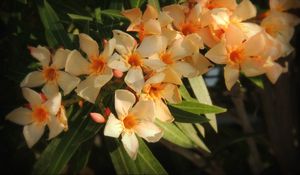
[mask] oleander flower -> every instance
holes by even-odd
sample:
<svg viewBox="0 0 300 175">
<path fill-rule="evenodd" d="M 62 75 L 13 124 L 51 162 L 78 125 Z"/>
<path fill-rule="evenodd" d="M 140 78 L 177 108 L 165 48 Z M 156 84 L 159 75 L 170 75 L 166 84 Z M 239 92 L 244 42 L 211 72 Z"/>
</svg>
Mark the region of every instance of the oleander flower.
<svg viewBox="0 0 300 175">
<path fill-rule="evenodd" d="M 242 31 L 235 26 L 231 25 L 229 30 L 225 34 L 225 39 L 218 44 L 212 48 L 206 53 L 206 57 L 212 61 L 218 64 L 226 64 L 224 71 L 225 83 L 228 90 L 233 86 L 238 79 L 240 70 L 248 77 L 255 76 L 271 71 L 266 69 L 271 67 L 274 68 L 278 68 L 278 65 L 276 63 L 276 67 L 270 66 L 272 59 L 268 57 L 268 61 L 269 66 L 265 67 L 266 65 L 266 53 L 270 53 L 268 49 L 274 49 L 267 47 L 272 45 L 269 45 L 267 41 L 265 33 L 262 31 L 258 33 L 250 38 L 246 40 L 245 39 Z M 282 69 L 272 69 L 273 72 L 277 70 L 280 76 Z"/>
<path fill-rule="evenodd" d="M 66 49 L 58 49 L 52 57 L 48 49 L 40 46 L 36 47 L 29 47 L 31 55 L 39 61 L 43 69 L 29 73 L 20 84 L 21 87 L 36 87 L 40 86 L 44 84 L 42 90 L 45 94 L 54 95 L 59 92 L 59 86 L 63 90 L 63 94 L 66 95 L 70 93 L 78 84 L 80 81 L 80 79 L 72 75 L 61 70 L 65 67 L 66 60 L 68 55 L 70 51 Z"/>
<path fill-rule="evenodd" d="M 26 142 L 29 148 L 36 144 L 43 134 L 45 130 L 45 126 L 47 125 L 49 129 L 49 134 L 48 139 L 52 139 L 62 132 L 66 127 L 65 123 L 61 121 L 62 117 L 64 111 L 60 111 L 61 109 L 61 95 L 62 94 L 58 93 L 54 95 L 52 93 L 50 97 L 44 102 L 40 94 L 28 88 L 22 88 L 23 95 L 26 100 L 30 103 L 30 108 L 20 107 L 14 110 L 7 115 L 6 119 L 11 121 L 20 125 L 24 125 L 23 132 Z"/>
<path fill-rule="evenodd" d="M 203 42 L 200 36 L 194 33 L 195 34 L 190 34 L 184 37 L 181 37 L 174 41 L 170 43 L 168 39 L 163 36 L 151 36 L 146 38 L 140 45 L 139 50 L 142 53 L 148 53 L 144 55 L 141 55 L 149 58 L 144 61 L 144 64 L 154 71 L 159 72 L 163 71 L 166 75 L 164 81 L 167 82 L 177 84 L 182 84 L 181 80 L 182 76 L 191 78 L 197 76 L 206 72 L 212 65 L 204 56 L 202 58 L 200 55 L 199 50 L 204 48 Z M 150 46 L 152 42 L 157 44 L 154 46 Z M 156 49 L 150 49 L 154 47 Z"/>
<path fill-rule="evenodd" d="M 136 47 L 138 46 L 136 41 L 133 37 L 126 33 L 119 30 L 113 30 L 113 37 L 116 41 L 116 46 L 115 48 L 117 52 L 112 55 L 110 60 L 108 64 L 110 68 L 118 70 L 122 72 L 128 72 L 125 76 L 124 80 L 128 87 L 129 87 L 137 93 L 140 93 L 144 85 L 144 79 L 143 70 L 145 58 L 145 57 L 141 56 L 145 54 Z M 155 43 L 148 47 L 153 47 L 152 45 L 155 45 Z"/>
<path fill-rule="evenodd" d="M 75 90 L 77 95 L 90 102 L 94 103 L 102 87 L 113 77 L 113 73 L 111 68 L 109 68 L 107 64 L 111 55 L 112 55 L 116 43 L 115 39 L 111 39 L 104 45 L 104 49 L 102 53 L 99 53 L 99 48 L 97 42 L 89 36 L 85 34 L 81 33 L 79 35 L 80 49 L 87 54 L 88 59 L 86 59 L 81 55 L 79 51 L 75 50 L 71 51 L 67 59 L 66 64 L 66 71 L 76 76 L 83 75 L 87 75 L 87 77 L 79 84 Z"/>
<path fill-rule="evenodd" d="M 153 104 L 155 113 L 155 117 L 162 121 L 167 122 L 171 122 L 175 119 L 174 118 L 168 108 L 164 101 L 165 100 L 173 104 L 181 103 L 182 99 L 178 88 L 177 85 L 170 83 L 164 82 L 165 78 L 165 74 L 161 72 L 159 73 L 154 73 L 145 83 L 140 99 L 146 100 L 147 101 L 151 101 Z"/>
<path fill-rule="evenodd" d="M 122 15 L 129 19 L 131 23 L 127 29 L 127 31 L 131 31 L 138 32 L 138 36 L 141 42 L 146 36 L 153 35 L 158 35 L 162 33 L 163 31 L 162 27 L 166 28 L 166 26 L 170 24 L 172 22 L 172 18 L 167 14 L 163 12 L 158 13 L 156 9 L 152 6 L 148 4 L 144 13 L 138 8 L 129 9 L 129 10 L 122 11 Z"/>
<path fill-rule="evenodd" d="M 111 113 L 109 117 L 105 126 L 104 135 L 117 138 L 121 135 L 122 139 L 121 140 L 127 153 L 132 159 L 136 158 L 139 146 L 136 134 L 144 139 L 149 142 L 157 142 L 163 135 L 163 131 L 153 123 L 154 117 L 154 109 L 153 105 L 150 101 L 146 101 L 140 100 L 136 103 L 136 98 L 134 94 L 127 90 L 115 90 L 115 109 L 117 114 L 117 118 Z"/>
</svg>

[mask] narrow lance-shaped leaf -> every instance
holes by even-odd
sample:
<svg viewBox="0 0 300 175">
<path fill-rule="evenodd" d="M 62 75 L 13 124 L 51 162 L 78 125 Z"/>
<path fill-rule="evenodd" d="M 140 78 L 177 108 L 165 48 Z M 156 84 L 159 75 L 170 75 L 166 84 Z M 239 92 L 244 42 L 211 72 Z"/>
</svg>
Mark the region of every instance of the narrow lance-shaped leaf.
<svg viewBox="0 0 300 175">
<path fill-rule="evenodd" d="M 157 120 L 155 121 L 158 126 L 164 130 L 164 133 L 163 138 L 170 142 L 182 147 L 187 148 L 191 148 L 195 147 L 193 143 L 178 127 L 173 123 L 164 122 Z"/>
<path fill-rule="evenodd" d="M 174 117 L 176 122 L 189 123 L 206 123 L 210 121 L 205 117 L 206 116 L 196 114 L 182 110 L 179 109 L 171 106 L 169 106 L 169 109 L 172 114 Z"/>
<path fill-rule="evenodd" d="M 171 106 L 179 109 L 184 111 L 199 115 L 199 114 L 216 113 L 221 113 L 226 111 L 226 109 L 224 108 L 219 107 L 196 102 L 183 101 L 179 104 L 172 104 Z"/>
<path fill-rule="evenodd" d="M 40 17 L 45 29 L 45 34 L 49 45 L 52 47 L 64 46 L 65 48 L 72 49 L 72 43 L 68 35 L 60 21 L 56 13 L 47 1 L 45 0 L 42 1 L 36 0 Z"/>
<path fill-rule="evenodd" d="M 212 105 L 212 102 L 207 88 L 204 80 L 202 76 L 198 76 L 200 77 L 190 78 L 188 79 L 190 84 L 197 99 L 200 103 L 209 104 L 207 105 Z M 216 132 L 218 132 L 217 122 L 216 119 L 216 115 L 211 113 L 207 114 L 204 115 L 211 121 L 209 123 Z M 223 112 L 225 112 L 224 110 Z"/>
<path fill-rule="evenodd" d="M 117 139 L 110 138 L 106 137 L 105 139 L 108 150 L 109 150 L 112 161 L 117 174 L 168 174 L 153 155 L 147 146 L 143 141 L 142 139 L 138 138 L 139 144 L 139 149 L 138 153 L 137 158 L 136 160 L 132 160 L 128 155 L 120 141 Z"/>
</svg>

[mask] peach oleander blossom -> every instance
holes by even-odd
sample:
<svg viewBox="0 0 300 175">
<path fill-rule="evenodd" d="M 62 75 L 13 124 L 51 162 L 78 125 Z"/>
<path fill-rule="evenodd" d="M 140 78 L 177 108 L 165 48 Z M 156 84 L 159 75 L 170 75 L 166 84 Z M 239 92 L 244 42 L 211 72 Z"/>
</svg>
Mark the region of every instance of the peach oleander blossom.
<svg viewBox="0 0 300 175">
<path fill-rule="evenodd" d="M 87 77 L 79 84 L 75 90 L 76 94 L 89 102 L 94 103 L 99 93 L 101 88 L 109 81 L 110 81 L 113 76 L 113 72 L 111 68 L 107 66 L 109 59 L 113 52 L 116 43 L 115 39 L 111 39 L 104 45 L 104 49 L 102 53 L 99 53 L 99 47 L 96 41 L 89 36 L 85 34 L 81 33 L 79 35 L 80 49 L 87 54 L 88 59 L 86 59 L 81 55 L 79 51 L 75 50 L 71 51 L 67 59 L 66 64 L 66 71 L 76 76 L 83 75 L 87 75 Z"/>
<path fill-rule="evenodd" d="M 251 37 L 262 29 L 256 24 L 245 21 L 255 17 L 257 12 L 255 6 L 248 0 L 244 0 L 240 3 L 239 3 L 233 11 L 225 8 L 215 8 L 202 14 L 201 23 L 202 27 L 198 34 L 203 38 L 204 43 L 209 47 L 212 47 L 219 43 L 223 37 L 229 25 L 235 25 L 244 31 L 246 37 Z"/>
<path fill-rule="evenodd" d="M 132 159 L 136 159 L 137 154 L 139 145 L 137 140 L 136 134 L 144 139 L 149 142 L 157 142 L 163 135 L 163 131 L 153 123 L 154 117 L 154 109 L 153 104 L 149 101 L 140 100 L 136 103 L 136 98 L 134 94 L 127 90 L 115 90 L 115 108 L 118 118 L 116 118 L 114 114 L 111 113 L 108 119 L 104 129 L 104 135 L 117 138 L 121 135 L 122 139 L 121 140 L 127 153 Z"/>
<path fill-rule="evenodd" d="M 40 94 L 28 88 L 22 88 L 23 95 L 26 100 L 30 103 L 30 109 L 22 107 L 16 109 L 9 113 L 6 117 L 6 119 L 11 121 L 20 125 L 24 125 L 23 132 L 26 142 L 29 148 L 36 144 L 43 134 L 45 130 L 45 126 L 47 125 L 49 129 L 49 134 L 48 139 L 52 139 L 62 132 L 65 128 L 65 124 L 61 120 L 61 115 L 66 115 L 60 111 L 61 103 L 61 93 L 54 94 L 56 95 L 51 94 L 50 98 L 43 102 L 42 98 Z"/>
<path fill-rule="evenodd" d="M 167 29 L 166 27 L 172 22 L 172 18 L 167 14 L 163 12 L 158 13 L 156 9 L 152 6 L 148 4 L 147 5 L 145 12 L 143 14 L 142 12 L 139 8 L 135 8 L 127 10 L 121 11 L 122 15 L 129 19 L 131 23 L 127 29 L 127 31 L 131 31 L 138 32 L 138 36 L 141 42 L 145 37 L 152 35 L 158 35 L 162 33 Z"/>
<path fill-rule="evenodd" d="M 266 34 L 262 31 L 251 37 L 247 39 L 245 39 L 242 31 L 234 25 L 230 25 L 228 30 L 225 34 L 225 39 L 215 46 L 208 51 L 205 56 L 215 63 L 220 64 L 227 64 L 224 68 L 224 72 L 225 82 L 227 88 L 229 91 L 238 79 L 240 71 L 244 73 L 248 77 L 260 75 L 268 72 L 268 76 L 272 71 L 275 77 L 270 77 L 273 81 L 271 82 L 275 82 L 282 71 L 282 68 L 277 63 L 273 62 L 271 55 L 268 49 L 273 49 L 272 45 L 267 42 L 271 42 L 266 39 Z M 270 54 L 269 58 L 266 53 Z"/>
<path fill-rule="evenodd" d="M 202 40 L 200 36 L 196 34 L 190 34 L 180 38 L 170 43 L 168 41 L 165 36 L 155 36 L 149 37 L 142 42 L 139 49 L 142 53 L 148 53 L 147 55 L 143 55 L 149 57 L 144 62 L 150 69 L 156 72 L 161 72 L 162 70 L 165 74 L 165 82 L 173 83 L 178 85 L 182 84 L 181 80 L 182 76 L 191 78 L 207 72 L 209 67 L 213 65 L 203 56 L 202 58 L 200 55 L 199 50 L 204 48 Z M 150 43 L 162 43 L 157 45 L 162 46 L 159 48 L 151 49 Z"/>
<path fill-rule="evenodd" d="M 40 86 L 44 84 L 42 91 L 47 94 L 54 95 L 59 91 L 59 86 L 63 91 L 65 95 L 69 94 L 78 84 L 80 81 L 80 79 L 68 73 L 61 71 L 65 66 L 66 60 L 68 55 L 70 51 L 66 49 L 58 49 L 52 57 L 51 54 L 47 48 L 40 46 L 36 47 L 29 47 L 32 56 L 37 59 L 40 63 L 43 69 L 29 73 L 20 84 L 21 87 L 36 87 Z"/>
<path fill-rule="evenodd" d="M 152 102 L 154 107 L 155 118 L 157 118 L 162 121 L 165 122 L 172 122 L 174 119 L 166 104 L 165 105 L 164 100 L 172 104 L 176 104 L 181 103 L 182 99 L 178 88 L 177 85 L 170 83 L 164 82 L 165 78 L 166 75 L 162 72 L 158 73 L 155 73 L 146 81 L 142 91 L 142 95 L 141 93 L 140 98 L 141 99 Z"/>
<path fill-rule="evenodd" d="M 281 45 L 282 51 L 282 55 L 280 56 L 286 56 L 290 54 L 294 49 L 290 44 L 290 41 L 295 31 L 294 27 L 300 24 L 300 18 L 296 16 L 286 12 L 288 10 L 294 8 L 300 8 L 300 3 L 299 1 L 289 0 L 270 0 L 269 2 L 270 10 L 265 13 L 265 18 L 261 21 L 261 25 L 269 35 L 273 37 L 277 40 L 278 40 Z"/>
<path fill-rule="evenodd" d="M 116 45 L 115 49 L 117 52 L 112 55 L 110 60 L 108 64 L 110 68 L 118 70 L 122 72 L 127 72 L 124 78 L 126 85 L 139 94 L 141 91 L 144 85 L 144 77 L 143 73 L 144 63 L 146 59 L 144 56 L 145 54 L 146 56 L 149 49 L 155 50 L 153 52 L 159 48 L 160 43 L 156 43 L 151 45 L 145 50 L 140 50 L 136 41 L 132 36 L 126 33 L 119 30 L 113 30 L 113 37 L 116 41 Z"/>
</svg>

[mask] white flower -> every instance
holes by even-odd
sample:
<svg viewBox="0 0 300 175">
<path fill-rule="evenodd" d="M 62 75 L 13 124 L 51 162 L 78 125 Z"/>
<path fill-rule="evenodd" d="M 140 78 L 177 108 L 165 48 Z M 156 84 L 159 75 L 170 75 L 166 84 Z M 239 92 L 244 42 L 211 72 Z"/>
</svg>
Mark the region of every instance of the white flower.
<svg viewBox="0 0 300 175">
<path fill-rule="evenodd" d="M 27 108 L 21 107 L 18 108 L 9 113 L 6 117 L 6 119 L 18 124 L 24 125 L 23 132 L 26 142 L 29 148 L 30 148 L 40 139 L 44 132 L 46 124 L 48 125 L 49 131 L 49 140 L 61 133 L 65 127 L 63 123 L 61 122 L 59 117 L 56 117 L 60 109 L 61 105 L 61 93 L 54 94 L 51 98 L 44 102 L 43 101 L 41 96 L 36 92 L 28 88 L 23 88 L 22 90 L 24 98 L 30 103 L 31 110 Z"/>
<path fill-rule="evenodd" d="M 51 61 L 51 55 L 48 49 L 44 47 L 39 46 L 37 47 L 30 47 L 31 55 L 39 61 L 42 66 L 42 70 L 29 73 L 20 84 L 21 87 L 36 87 L 45 84 L 42 90 L 45 94 L 49 94 L 50 96 L 54 95 L 59 92 L 58 86 L 61 87 L 65 95 L 69 94 L 78 84 L 80 81 L 80 79 L 70 74 L 60 70 L 64 68 L 68 54 L 71 52 L 66 49 L 58 49 L 55 53 Z"/>
<path fill-rule="evenodd" d="M 114 51 L 115 43 L 115 39 L 111 39 L 104 47 L 103 53 L 99 54 L 99 50 L 97 42 L 89 36 L 85 34 L 79 34 L 80 48 L 88 55 L 88 60 L 81 55 L 79 51 L 75 50 L 71 51 L 71 52 L 67 59 L 66 66 L 66 71 L 72 74 L 77 76 L 82 75 L 88 75 L 85 80 L 78 85 L 76 89 L 77 95 L 94 104 L 99 93 L 101 88 L 109 81 L 110 81 L 113 76 L 112 69 L 107 66 L 108 59 Z"/>
<path fill-rule="evenodd" d="M 140 100 L 135 105 L 136 99 L 134 94 L 127 90 L 117 90 L 115 93 L 115 108 L 117 113 L 118 119 L 111 113 L 107 121 L 104 131 L 104 135 L 117 138 L 122 134 L 122 142 L 126 151 L 131 158 L 134 159 L 136 158 L 138 150 L 138 142 L 137 138 L 135 134 L 143 138 L 149 142 L 157 142 L 163 135 L 163 131 L 153 123 L 154 117 L 154 108 L 153 104 L 149 101 L 144 101 Z"/>
</svg>

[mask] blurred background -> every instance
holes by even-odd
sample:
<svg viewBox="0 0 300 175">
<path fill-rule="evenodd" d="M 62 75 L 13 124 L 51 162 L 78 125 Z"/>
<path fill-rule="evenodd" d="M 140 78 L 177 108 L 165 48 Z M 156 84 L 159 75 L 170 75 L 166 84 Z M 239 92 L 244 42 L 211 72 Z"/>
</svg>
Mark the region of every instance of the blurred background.
<svg viewBox="0 0 300 175">
<path fill-rule="evenodd" d="M 291 43 L 296 49 L 289 57 L 279 60 L 283 64 L 288 61 L 289 72 L 282 75 L 274 86 L 263 76 L 251 79 L 241 77 L 240 84 L 235 86 L 230 92 L 226 90 L 221 67 L 216 67 L 204 76 L 214 104 L 229 109 L 226 113 L 217 116 L 219 132 L 215 133 L 209 125 L 204 125 L 207 131 L 204 141 L 213 153 L 208 154 L 200 150 L 184 149 L 163 140 L 155 144 L 148 144 L 153 153 L 167 171 L 171 174 L 263 174 L 267 175 L 282 174 L 300 174 L 299 123 L 299 113 L 300 65 L 299 61 L 300 53 L 300 25 L 295 29 L 295 35 Z M 47 39 L 45 35 L 43 25 L 38 14 L 37 1 L 27 0 L 1 0 L 0 5 L 0 137 L 0 174 L 30 174 L 36 158 L 48 143 L 47 139 L 42 140 L 32 149 L 28 149 L 22 134 L 22 127 L 4 120 L 6 114 L 24 103 L 19 84 L 26 74 L 36 68 L 27 46 L 47 45 Z M 125 30 L 128 24 L 127 20 L 117 15 L 98 16 L 97 11 L 105 9 L 113 9 L 130 8 L 130 1 L 106 0 L 64 0 L 60 1 L 48 0 L 49 3 L 57 13 L 67 31 L 73 33 L 89 30 L 91 36 L 99 42 L 112 35 L 111 30 L 116 29 Z M 102 145 L 101 137 L 96 136 L 96 144 L 92 144 L 90 156 L 86 167 L 79 174 L 114 174 L 115 172 L 107 151 Z M 257 0 L 253 1 L 261 11 L 267 8 L 268 0 Z M 94 17 L 92 20 L 76 18 L 67 14 L 79 14 Z M 162 6 L 178 2 L 175 0 L 160 0 Z M 76 162 L 71 160 L 68 166 L 76 166 Z M 66 171 L 67 175 L 75 172 Z M 300 11 L 294 11 L 298 16 Z"/>
</svg>

